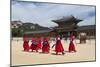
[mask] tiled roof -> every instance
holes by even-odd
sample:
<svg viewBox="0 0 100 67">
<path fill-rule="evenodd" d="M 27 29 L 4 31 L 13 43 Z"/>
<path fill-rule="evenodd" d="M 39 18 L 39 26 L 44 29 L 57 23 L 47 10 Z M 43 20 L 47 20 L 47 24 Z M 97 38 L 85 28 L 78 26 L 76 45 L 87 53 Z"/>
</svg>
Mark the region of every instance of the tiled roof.
<svg viewBox="0 0 100 67">
<path fill-rule="evenodd" d="M 91 29 L 89 30 L 93 29 L 96 29 L 96 25 L 90 25 L 86 26 L 81 26 L 76 29 L 77 30 L 82 30 Z"/>
</svg>

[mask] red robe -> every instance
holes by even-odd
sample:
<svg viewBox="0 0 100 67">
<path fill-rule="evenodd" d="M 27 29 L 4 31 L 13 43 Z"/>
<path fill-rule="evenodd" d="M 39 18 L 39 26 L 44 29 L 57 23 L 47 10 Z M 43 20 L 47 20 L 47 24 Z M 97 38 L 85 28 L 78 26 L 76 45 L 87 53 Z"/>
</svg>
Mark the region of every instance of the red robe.
<svg viewBox="0 0 100 67">
<path fill-rule="evenodd" d="M 29 51 L 29 47 L 28 40 L 27 38 L 24 38 L 24 42 L 23 45 L 24 51 Z"/>
<path fill-rule="evenodd" d="M 42 48 L 41 39 L 40 37 L 38 40 L 38 48 L 41 49 Z"/>
<path fill-rule="evenodd" d="M 64 49 L 61 42 L 60 37 L 55 38 L 57 39 L 55 46 L 55 52 L 63 52 L 64 50 Z"/>
<path fill-rule="evenodd" d="M 32 39 L 32 43 L 30 47 L 31 50 L 38 50 L 39 48 L 38 47 L 38 43 L 36 39 Z"/>
<path fill-rule="evenodd" d="M 71 34 L 70 39 L 69 50 L 68 48 L 69 52 L 73 52 L 72 51 L 76 52 L 75 47 L 73 42 L 74 38 L 73 34 L 72 36 Z"/>
<path fill-rule="evenodd" d="M 44 39 L 42 48 L 42 52 L 45 53 L 49 53 L 50 47 L 50 46 L 47 39 Z M 45 44 L 45 45 L 44 46 L 44 44 Z"/>
</svg>

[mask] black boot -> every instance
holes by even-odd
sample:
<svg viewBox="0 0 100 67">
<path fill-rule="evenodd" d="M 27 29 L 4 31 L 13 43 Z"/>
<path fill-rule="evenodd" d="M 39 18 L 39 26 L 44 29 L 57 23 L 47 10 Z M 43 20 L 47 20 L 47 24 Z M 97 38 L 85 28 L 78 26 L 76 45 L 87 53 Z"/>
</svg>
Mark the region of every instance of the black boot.
<svg viewBox="0 0 100 67">
<path fill-rule="evenodd" d="M 33 51 L 34 50 L 30 51 L 33 52 Z"/>
<path fill-rule="evenodd" d="M 56 55 L 58 55 L 58 52 L 56 52 Z"/>
<path fill-rule="evenodd" d="M 35 51 L 38 52 L 38 50 Z"/>
<path fill-rule="evenodd" d="M 63 55 L 66 53 L 62 52 L 62 56 Z"/>
</svg>

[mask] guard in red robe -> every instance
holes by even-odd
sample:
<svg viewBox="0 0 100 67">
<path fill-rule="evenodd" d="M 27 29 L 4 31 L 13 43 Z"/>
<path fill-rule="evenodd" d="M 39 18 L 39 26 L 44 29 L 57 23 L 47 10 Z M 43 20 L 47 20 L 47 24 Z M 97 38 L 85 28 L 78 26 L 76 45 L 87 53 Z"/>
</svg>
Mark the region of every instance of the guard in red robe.
<svg viewBox="0 0 100 67">
<path fill-rule="evenodd" d="M 58 52 L 62 52 L 62 55 L 66 54 L 64 53 L 64 49 L 62 45 L 60 36 L 58 35 L 56 39 L 55 50 L 57 56 L 58 54 Z"/>
<path fill-rule="evenodd" d="M 44 38 L 43 42 L 42 51 L 44 53 L 49 53 L 50 47 L 49 43 L 47 38 Z"/>
<path fill-rule="evenodd" d="M 76 51 L 73 41 L 75 38 L 75 36 L 71 35 L 70 34 L 70 39 L 69 50 L 68 48 L 69 52 L 74 52 L 72 51 L 76 52 Z"/>
<path fill-rule="evenodd" d="M 42 39 L 43 38 L 39 37 L 38 42 L 38 48 L 41 49 L 42 49 Z"/>
<path fill-rule="evenodd" d="M 29 42 L 27 38 L 28 37 L 24 37 L 24 41 L 23 45 L 24 51 L 29 51 L 29 43 L 28 45 Z"/>
<path fill-rule="evenodd" d="M 34 49 L 36 51 L 37 53 L 39 48 L 38 47 L 38 43 L 36 39 L 34 38 L 32 38 L 32 43 L 30 47 L 30 48 L 32 51 L 32 53 Z"/>
</svg>

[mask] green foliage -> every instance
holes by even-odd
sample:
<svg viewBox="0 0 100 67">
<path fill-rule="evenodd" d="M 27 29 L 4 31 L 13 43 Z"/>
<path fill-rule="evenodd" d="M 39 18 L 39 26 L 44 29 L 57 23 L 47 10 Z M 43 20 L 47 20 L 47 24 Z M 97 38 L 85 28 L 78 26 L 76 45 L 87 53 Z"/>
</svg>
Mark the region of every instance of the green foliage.
<svg viewBox="0 0 100 67">
<path fill-rule="evenodd" d="M 41 30 L 48 29 L 47 27 L 43 27 L 37 24 L 29 23 L 23 23 L 23 25 L 18 28 L 13 28 L 11 29 L 12 35 L 12 37 L 22 37 L 24 34 L 24 32 L 35 31 Z"/>
<path fill-rule="evenodd" d="M 19 28 L 13 28 L 11 29 L 12 33 L 12 37 L 22 37 L 23 35 L 23 30 Z"/>
</svg>

